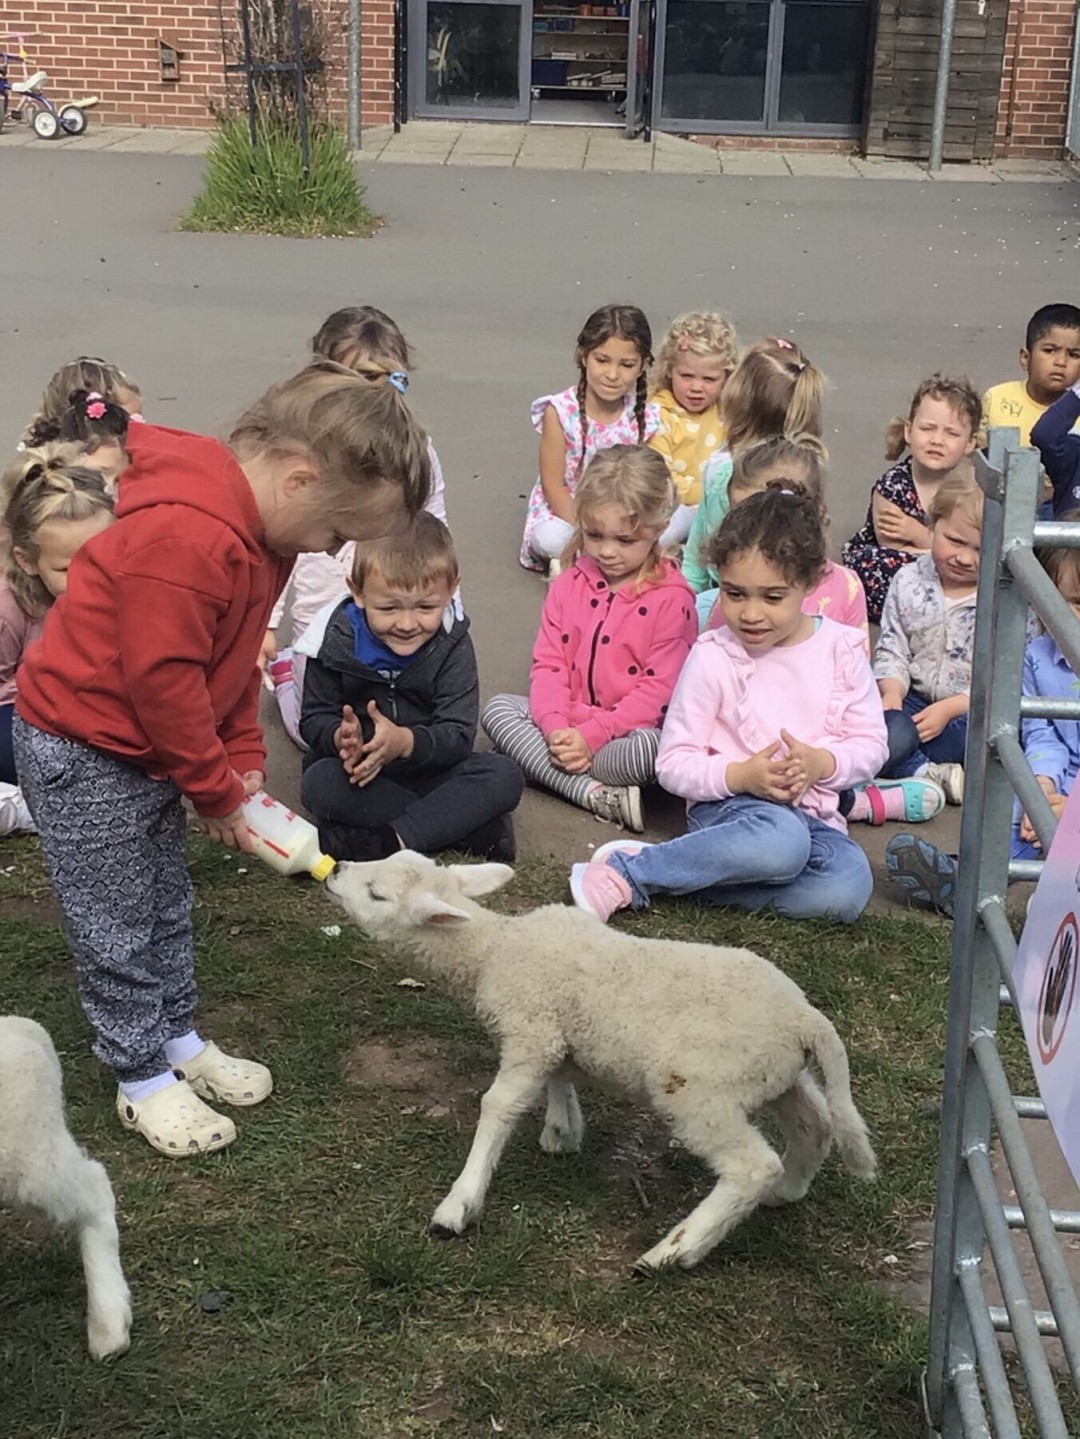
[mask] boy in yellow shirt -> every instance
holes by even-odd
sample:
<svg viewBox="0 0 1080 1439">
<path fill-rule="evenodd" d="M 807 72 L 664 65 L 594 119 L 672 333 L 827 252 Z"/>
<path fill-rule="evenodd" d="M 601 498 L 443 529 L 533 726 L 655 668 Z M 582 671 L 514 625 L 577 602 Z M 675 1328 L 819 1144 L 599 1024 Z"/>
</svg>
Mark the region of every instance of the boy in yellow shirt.
<svg viewBox="0 0 1080 1439">
<path fill-rule="evenodd" d="M 1019 363 L 1027 378 L 995 385 L 986 391 L 983 400 L 983 425 L 1019 428 L 1021 445 L 1029 445 L 1031 428 L 1055 400 L 1080 379 L 1080 307 L 1065 303 L 1042 306 L 1028 321 L 1024 346 L 1019 353 Z"/>
</svg>

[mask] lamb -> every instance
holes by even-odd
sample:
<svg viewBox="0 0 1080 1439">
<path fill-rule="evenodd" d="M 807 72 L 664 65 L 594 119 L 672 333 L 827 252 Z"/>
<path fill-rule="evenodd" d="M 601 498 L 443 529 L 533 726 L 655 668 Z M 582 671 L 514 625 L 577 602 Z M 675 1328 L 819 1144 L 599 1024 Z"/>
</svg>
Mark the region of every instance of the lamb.
<svg viewBox="0 0 1080 1439">
<path fill-rule="evenodd" d="M 60 1065 L 49 1034 L 33 1020 L 16 1016 L 0 1016 L 0 1204 L 35 1208 L 59 1226 L 74 1226 L 78 1233 L 87 1288 L 88 1308 L 87 1330 L 90 1353 L 98 1361 L 122 1353 L 129 1347 L 131 1316 L 130 1293 L 121 1267 L 114 1195 L 104 1166 L 88 1157 L 69 1134 L 65 1123 Z"/>
<path fill-rule="evenodd" d="M 651 1106 L 683 1145 L 707 1164 L 718 1179 L 710 1194 L 634 1265 L 640 1272 L 695 1265 L 759 1203 L 780 1204 L 804 1197 L 834 1138 L 844 1164 L 860 1178 L 873 1179 L 877 1165 L 864 1122 L 852 1102 L 846 1051 L 832 1024 L 777 967 L 748 950 L 641 938 L 611 930 L 589 913 L 556 904 L 519 916 L 498 915 L 472 902 L 508 883 L 514 871 L 497 863 L 441 867 L 420 854 L 403 851 L 375 863 L 342 863 L 328 881 L 328 889 L 352 920 L 373 937 L 403 943 L 426 968 L 472 1005 L 501 1048 L 498 1073 L 482 1100 L 480 1117 L 465 1168 L 432 1216 L 432 1231 L 459 1236 L 480 1216 L 491 1177 L 517 1120 L 546 1090 L 547 1108 L 539 1145 L 549 1153 L 577 1152 L 585 1128 L 574 1085 L 583 1076 L 627 1098 Z M 787 1139 L 782 1159 L 748 1118 L 761 1109 L 772 1113 Z M 812 1055 L 825 1076 L 824 1096 L 805 1065 Z"/>
</svg>

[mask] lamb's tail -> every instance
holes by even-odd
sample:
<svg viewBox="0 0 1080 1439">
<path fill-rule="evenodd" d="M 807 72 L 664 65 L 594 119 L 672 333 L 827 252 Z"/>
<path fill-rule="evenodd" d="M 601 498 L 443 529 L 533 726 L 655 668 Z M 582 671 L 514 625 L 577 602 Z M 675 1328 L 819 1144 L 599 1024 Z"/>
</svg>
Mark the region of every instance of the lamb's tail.
<svg viewBox="0 0 1080 1439">
<path fill-rule="evenodd" d="M 824 1077 L 825 1093 L 832 1126 L 833 1138 L 845 1166 L 861 1179 L 872 1180 L 876 1174 L 877 1163 L 864 1120 L 856 1108 L 851 1095 L 848 1057 L 843 1042 L 826 1016 L 815 1010 L 815 1024 L 810 1037 L 810 1043 Z"/>
</svg>

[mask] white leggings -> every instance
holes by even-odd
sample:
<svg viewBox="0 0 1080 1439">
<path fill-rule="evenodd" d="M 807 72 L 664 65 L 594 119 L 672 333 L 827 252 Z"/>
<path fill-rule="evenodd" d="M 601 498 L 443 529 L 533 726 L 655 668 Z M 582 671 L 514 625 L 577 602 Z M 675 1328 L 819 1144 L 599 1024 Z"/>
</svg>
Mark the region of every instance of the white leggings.
<svg viewBox="0 0 1080 1439">
<path fill-rule="evenodd" d="M 560 557 L 574 535 L 574 526 L 559 518 L 553 516 L 537 524 L 529 539 L 529 547 L 537 557 L 548 560 Z"/>
<path fill-rule="evenodd" d="M 682 544 L 687 541 L 697 510 L 697 506 L 681 504 L 675 510 L 668 525 L 660 537 L 659 544 L 663 547 L 676 544 Z"/>
</svg>

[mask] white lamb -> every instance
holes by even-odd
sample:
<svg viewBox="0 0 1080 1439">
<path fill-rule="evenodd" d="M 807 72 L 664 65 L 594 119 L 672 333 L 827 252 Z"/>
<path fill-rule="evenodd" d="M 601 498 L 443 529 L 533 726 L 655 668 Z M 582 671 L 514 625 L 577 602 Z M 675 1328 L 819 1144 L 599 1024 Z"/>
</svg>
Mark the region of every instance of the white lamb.
<svg viewBox="0 0 1080 1439">
<path fill-rule="evenodd" d="M 521 916 L 498 915 L 471 901 L 508 883 L 514 871 L 501 863 L 441 867 L 419 854 L 403 851 L 377 863 L 342 863 L 327 885 L 352 920 L 374 937 L 404 944 L 431 971 L 471 1004 L 500 1047 L 500 1070 L 481 1102 L 481 1115 L 465 1168 L 432 1217 L 432 1229 L 460 1235 L 479 1217 L 494 1170 L 517 1120 L 547 1090 L 547 1111 L 539 1144 L 551 1154 L 578 1151 L 585 1128 L 572 1080 L 583 1077 L 651 1108 L 666 1121 L 677 1138 L 718 1176 L 716 1185 L 694 1210 L 636 1262 L 639 1270 L 695 1265 L 760 1202 L 776 1204 L 802 1198 L 834 1139 L 845 1165 L 861 1178 L 873 1179 L 876 1164 L 864 1122 L 852 1103 L 846 1051 L 833 1026 L 779 969 L 748 950 L 641 938 L 614 931 L 586 912 L 555 904 Z M 787 1139 L 782 1160 L 748 1118 L 763 1108 L 775 1116 Z M 814 1056 L 825 1078 L 824 1097 L 805 1065 Z"/>
<path fill-rule="evenodd" d="M 88 1158 L 69 1133 L 65 1123 L 60 1065 L 49 1034 L 35 1021 L 16 1016 L 0 1016 L 0 1204 L 35 1208 L 59 1226 L 73 1226 L 78 1232 L 87 1288 L 88 1308 L 87 1330 L 90 1353 L 97 1361 L 124 1352 L 129 1346 L 131 1311 L 129 1290 L 121 1268 L 114 1196 L 104 1166 Z"/>
</svg>

